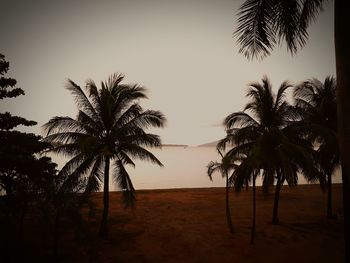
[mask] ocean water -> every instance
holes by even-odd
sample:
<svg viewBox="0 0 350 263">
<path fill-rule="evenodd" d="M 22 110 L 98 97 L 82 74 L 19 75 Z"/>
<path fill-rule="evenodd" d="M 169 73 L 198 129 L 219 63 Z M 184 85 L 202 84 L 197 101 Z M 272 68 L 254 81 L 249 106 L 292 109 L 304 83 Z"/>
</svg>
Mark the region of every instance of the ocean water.
<svg viewBox="0 0 350 263">
<path fill-rule="evenodd" d="M 207 169 L 206 167 L 210 161 L 219 161 L 220 158 L 216 151 L 215 147 L 163 147 L 162 149 L 152 150 L 152 153 L 163 163 L 164 167 L 160 167 L 151 163 L 138 161 L 135 162 L 136 166 L 135 168 L 129 167 L 127 169 L 134 185 L 135 189 L 159 189 L 182 188 L 222 187 L 225 187 L 225 179 L 218 173 L 213 175 L 213 181 L 211 181 L 207 175 Z M 333 178 L 333 183 L 341 183 L 340 171 L 337 171 Z M 111 177 L 110 191 L 119 190 Z M 299 184 L 306 184 L 308 183 L 301 174 L 299 177 Z M 261 185 L 261 179 L 260 176 L 257 180 L 257 185 Z"/>
</svg>

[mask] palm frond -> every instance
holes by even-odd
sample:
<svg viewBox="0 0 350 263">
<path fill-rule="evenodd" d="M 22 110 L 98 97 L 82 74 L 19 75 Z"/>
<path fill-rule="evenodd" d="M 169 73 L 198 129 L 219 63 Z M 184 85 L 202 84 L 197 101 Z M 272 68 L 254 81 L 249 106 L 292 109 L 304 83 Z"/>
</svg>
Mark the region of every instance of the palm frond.
<svg viewBox="0 0 350 263">
<path fill-rule="evenodd" d="M 98 103 L 99 99 L 99 95 L 97 86 L 93 80 L 92 79 L 88 79 L 85 84 L 85 88 L 88 95 L 91 99 L 92 100 L 92 104 L 95 108 L 95 111 L 98 106 L 99 106 Z M 96 113 L 98 112 L 97 110 Z"/>
<path fill-rule="evenodd" d="M 113 159 L 117 159 L 121 161 L 122 161 L 123 164 L 131 165 L 131 166 L 135 167 L 135 163 L 132 160 L 124 151 L 121 150 L 116 153 L 116 157 Z"/>
<path fill-rule="evenodd" d="M 234 141 L 237 146 L 240 145 L 256 142 L 259 137 L 263 134 L 263 131 L 261 131 L 261 127 L 250 126 L 246 126 L 246 127 L 241 128 L 236 131 L 235 132 L 232 136 L 234 139 Z"/>
<path fill-rule="evenodd" d="M 69 144 L 76 143 L 80 140 L 90 137 L 91 136 L 84 133 L 78 132 L 58 132 L 60 133 L 56 133 L 46 136 L 47 137 L 43 138 L 43 141 L 52 143 L 54 145 L 58 143 L 59 144 Z"/>
<path fill-rule="evenodd" d="M 234 146 L 235 144 L 235 138 L 232 134 L 228 133 L 225 138 L 221 139 L 217 144 L 216 148 L 219 152 L 220 150 L 225 151 L 226 149 L 226 145 L 229 145 Z M 232 129 L 228 130 L 232 132 Z"/>
<path fill-rule="evenodd" d="M 94 156 L 85 156 L 82 158 L 80 158 L 84 156 L 80 156 L 78 157 L 73 161 L 69 164 L 67 163 L 64 167 L 64 171 L 62 167 L 62 170 L 58 173 L 62 175 L 66 173 L 66 179 L 63 184 L 61 188 L 61 191 L 66 192 L 75 192 L 74 190 L 78 185 L 79 187 L 79 181 L 84 180 L 85 182 L 85 176 L 87 173 L 91 168 L 94 163 Z M 69 170 L 73 170 L 72 172 L 68 173 Z M 67 164 L 69 166 L 71 166 L 66 168 Z"/>
<path fill-rule="evenodd" d="M 232 175 L 230 179 L 231 180 L 230 184 L 234 186 L 234 188 L 237 192 L 241 191 L 243 187 L 247 185 L 253 178 L 255 172 L 254 165 L 251 157 L 248 158 L 244 158 L 241 163 L 235 170 Z"/>
<path fill-rule="evenodd" d="M 75 171 L 83 162 L 86 158 L 86 156 L 80 153 L 73 157 L 67 162 L 65 164 L 60 170 L 58 174 L 59 177 L 63 177 L 63 178 L 67 177 Z"/>
<path fill-rule="evenodd" d="M 87 115 L 96 122 L 100 121 L 94 107 L 93 106 L 84 92 L 79 85 L 78 85 L 74 82 L 72 80 L 68 79 L 66 85 L 66 87 L 71 93 L 74 97 L 75 101 L 77 104 L 79 109 L 82 111 L 87 113 Z"/>
<path fill-rule="evenodd" d="M 163 167 L 163 164 L 150 152 L 144 148 L 138 145 L 134 144 L 123 144 L 123 143 L 119 146 L 119 150 L 121 150 L 134 158 L 141 160 L 149 161 L 162 167 Z"/>
<path fill-rule="evenodd" d="M 223 176 L 224 176 L 222 168 L 221 163 L 216 162 L 212 161 L 207 165 L 207 174 L 211 181 L 212 181 L 212 174 L 216 172 L 220 172 L 222 175 Z"/>
<path fill-rule="evenodd" d="M 112 73 L 108 78 L 107 82 L 105 82 L 105 86 L 112 90 L 112 89 L 117 88 L 120 83 L 122 82 L 125 77 L 124 74 L 120 73 Z"/>
<path fill-rule="evenodd" d="M 70 117 L 59 117 L 57 116 L 52 118 L 45 124 L 42 127 L 47 136 L 56 132 L 61 132 L 65 131 L 70 132 L 86 132 L 86 130 L 83 124 L 77 121 Z"/>
<path fill-rule="evenodd" d="M 253 142 L 243 143 L 231 148 L 231 149 L 224 155 L 233 160 L 239 160 L 245 157 L 246 156 L 250 155 L 250 152 L 252 148 L 256 145 L 256 142 L 254 140 Z"/>
<path fill-rule="evenodd" d="M 146 90 L 144 87 L 137 84 L 133 85 L 121 84 L 112 88 L 111 92 L 111 96 L 112 96 L 114 100 L 114 104 L 112 110 L 112 115 L 115 116 L 115 120 L 119 119 L 120 115 L 122 115 L 124 111 L 128 108 L 133 104 L 137 103 L 140 99 L 147 99 Z"/>
<path fill-rule="evenodd" d="M 164 115 L 159 111 L 150 110 L 146 110 L 129 121 L 124 125 L 120 128 L 123 129 L 129 129 L 136 126 L 144 129 L 154 127 L 160 128 L 164 126 L 166 121 L 166 119 Z"/>
<path fill-rule="evenodd" d="M 136 198 L 135 194 L 135 190 L 132 183 L 129 175 L 123 164 L 121 160 L 116 160 L 114 163 L 114 176 L 115 180 L 122 191 L 124 204 L 126 207 L 129 206 L 133 207 L 135 204 Z"/>
<path fill-rule="evenodd" d="M 292 86 L 288 81 L 284 81 L 280 86 L 280 88 L 278 90 L 275 101 L 275 109 L 279 108 L 281 105 L 281 104 L 285 102 L 285 95 L 286 90 Z"/>
<path fill-rule="evenodd" d="M 238 15 L 238 27 L 234 33 L 234 36 L 238 38 L 237 41 L 240 46 L 239 52 L 244 54 L 249 59 L 258 58 L 262 58 L 270 54 L 270 52 L 276 44 L 276 37 L 272 21 L 274 18 L 274 14 L 273 1 L 269 0 L 247 0 L 240 7 Z"/>
<path fill-rule="evenodd" d="M 226 117 L 224 121 L 224 126 L 225 124 L 226 129 L 230 129 L 234 127 L 251 126 L 258 126 L 259 124 L 256 120 L 247 113 L 245 112 L 234 112 Z"/>
<path fill-rule="evenodd" d="M 292 54 L 295 54 L 298 49 L 303 47 L 306 43 L 308 36 L 306 28 L 300 26 L 300 20 L 302 9 L 301 3 L 298 1 L 287 1 L 281 0 L 277 1 L 276 0 L 275 11 L 274 25 L 273 27 L 277 32 L 279 42 L 286 41 L 288 51 Z"/>
<path fill-rule="evenodd" d="M 89 195 L 90 193 L 95 192 L 99 190 L 102 182 L 103 180 L 103 166 L 102 168 L 103 162 L 103 158 L 100 156 L 98 156 L 92 168 L 89 176 L 87 181 L 84 193 L 85 195 Z"/>
<path fill-rule="evenodd" d="M 150 147 L 161 147 L 161 141 L 160 136 L 153 134 L 143 132 L 143 133 L 129 135 L 122 138 L 123 142 L 127 143 L 134 144 L 141 146 Z"/>
<path fill-rule="evenodd" d="M 79 143 L 75 143 L 57 144 L 53 143 L 53 148 L 50 149 L 49 152 L 64 156 L 65 157 L 71 157 L 79 154 L 80 153 L 81 153 L 79 145 Z"/>
<path fill-rule="evenodd" d="M 83 124 L 85 131 L 92 135 L 98 136 L 99 133 L 100 135 L 101 130 L 105 129 L 104 128 L 102 125 L 102 122 L 96 122 L 88 115 L 84 112 L 83 111 L 79 111 L 77 116 L 76 119 L 78 122 Z"/>
<path fill-rule="evenodd" d="M 247 0 L 241 5 L 238 15 L 238 26 L 233 35 L 237 37 L 237 41 L 240 46 L 239 52 L 244 54 L 249 59 L 257 58 L 262 59 L 270 53 L 277 43 L 280 44 L 285 41 L 287 45 L 287 49 L 292 55 L 296 53 L 298 49 L 303 47 L 306 43 L 308 36 L 307 30 L 310 24 L 322 9 L 324 0 L 297 0 L 293 1 L 279 0 Z"/>
<path fill-rule="evenodd" d="M 141 114 L 143 110 L 141 106 L 139 104 L 135 103 L 133 104 L 119 116 L 115 123 L 114 128 L 123 126 L 125 124 L 135 118 Z"/>
<path fill-rule="evenodd" d="M 301 28 L 305 31 L 306 31 L 309 26 L 316 18 L 318 14 L 322 11 L 323 11 L 323 6 L 324 0 L 304 0 L 303 3 L 301 12 L 300 16 L 300 20 L 299 24 Z"/>
</svg>

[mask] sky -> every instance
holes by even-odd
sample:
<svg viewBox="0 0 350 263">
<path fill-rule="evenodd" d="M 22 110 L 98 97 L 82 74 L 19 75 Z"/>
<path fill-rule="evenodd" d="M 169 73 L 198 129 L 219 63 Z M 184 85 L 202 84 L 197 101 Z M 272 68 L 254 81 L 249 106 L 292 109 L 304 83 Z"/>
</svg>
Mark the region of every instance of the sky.
<svg viewBox="0 0 350 263">
<path fill-rule="evenodd" d="M 20 129 L 44 135 L 41 126 L 54 116 L 76 116 L 77 110 L 73 98 L 64 87 L 68 77 L 83 87 L 86 79 L 92 78 L 98 84 L 116 71 L 125 74 L 124 83 L 137 83 L 147 87 L 149 100 L 140 102 L 144 108 L 163 111 L 167 119 L 166 128 L 153 131 L 161 136 L 163 143 L 197 145 L 217 140 L 225 136 L 222 120 L 230 113 L 241 110 L 248 101 L 245 95 L 249 82 L 260 81 L 265 73 L 270 79 L 274 90 L 286 79 L 295 84 L 303 80 L 313 77 L 323 80 L 327 75 L 335 75 L 335 58 L 333 36 L 333 1 L 327 1 L 324 10 L 309 30 L 309 39 L 307 45 L 294 56 L 287 53 L 285 45 L 278 48 L 268 57 L 262 61 L 249 61 L 239 53 L 236 41 L 232 36 L 236 26 L 238 8 L 243 1 L 227 0 L 167 0 L 65 1 L 34 1 L 0 0 L 1 17 L 0 28 L 0 51 L 10 63 L 9 76 L 17 79 L 19 87 L 25 89 L 26 95 L 12 99 L 7 99 L 0 102 L 0 112 L 8 111 L 38 122 L 37 126 Z"/>
</svg>

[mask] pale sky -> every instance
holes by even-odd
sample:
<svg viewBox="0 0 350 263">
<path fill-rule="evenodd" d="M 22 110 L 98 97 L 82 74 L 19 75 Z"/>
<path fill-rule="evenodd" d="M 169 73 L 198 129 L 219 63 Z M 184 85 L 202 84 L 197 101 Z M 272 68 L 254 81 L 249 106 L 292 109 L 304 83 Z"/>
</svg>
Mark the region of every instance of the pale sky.
<svg viewBox="0 0 350 263">
<path fill-rule="evenodd" d="M 226 0 L 166 0 L 72 1 L 32 1 L 0 0 L 1 19 L 0 26 L 0 50 L 10 62 L 9 76 L 18 80 L 18 86 L 25 90 L 26 95 L 13 99 L 7 99 L 0 102 L 0 112 L 8 111 L 38 122 L 37 126 L 24 130 L 41 134 L 41 126 L 53 116 L 75 116 L 77 111 L 72 97 L 64 87 L 65 80 L 69 78 L 83 86 L 86 79 L 91 78 L 97 83 L 108 78 L 114 71 L 126 74 L 125 83 L 140 83 L 148 89 L 149 100 L 141 103 L 145 108 L 160 110 L 166 115 L 168 121 L 166 128 L 154 131 L 161 135 L 163 143 L 171 143 L 196 145 L 213 141 L 221 138 L 226 134 L 220 124 L 229 113 L 241 110 L 246 103 L 245 93 L 249 82 L 259 81 L 265 73 L 271 80 L 275 91 L 283 80 L 288 80 L 294 83 L 313 77 L 323 80 L 328 75 L 335 75 L 335 62 L 333 36 L 333 2 L 328 0 L 324 11 L 310 29 L 309 43 L 293 57 L 287 53 L 285 46 L 277 49 L 263 61 L 249 61 L 238 52 L 238 48 L 232 35 L 236 25 L 238 7 L 244 1 Z"/>
</svg>

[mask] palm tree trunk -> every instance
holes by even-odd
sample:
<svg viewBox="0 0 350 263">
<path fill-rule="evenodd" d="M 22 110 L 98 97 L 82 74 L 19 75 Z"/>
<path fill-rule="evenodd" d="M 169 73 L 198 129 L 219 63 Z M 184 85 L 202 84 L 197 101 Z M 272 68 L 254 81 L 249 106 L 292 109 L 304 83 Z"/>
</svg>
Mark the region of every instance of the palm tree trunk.
<svg viewBox="0 0 350 263">
<path fill-rule="evenodd" d="M 107 237 L 108 233 L 108 224 L 107 226 L 108 221 L 109 203 L 109 174 L 110 158 L 108 157 L 106 157 L 105 162 L 104 181 L 103 203 L 103 213 L 101 222 L 100 229 L 99 233 L 101 237 Z"/>
<path fill-rule="evenodd" d="M 226 212 L 227 222 L 229 229 L 232 235 L 234 233 L 234 229 L 233 227 L 231 215 L 230 211 L 229 200 L 229 187 L 228 176 L 226 172 L 225 177 L 226 175 Z"/>
<path fill-rule="evenodd" d="M 276 224 L 275 225 L 279 223 L 278 213 L 278 209 L 280 196 L 280 192 L 282 185 L 282 180 L 281 175 L 278 171 L 277 176 L 277 181 L 275 190 L 274 203 L 273 209 L 272 224 Z"/>
<path fill-rule="evenodd" d="M 4 222 L 0 222 L 3 223 L 4 223 L 2 227 L 3 231 L 4 230 L 2 234 L 3 242 L 3 246 L 1 246 L 5 249 L 3 250 L 5 254 L 4 257 L 5 262 L 10 262 L 11 258 L 11 249 L 10 240 L 11 232 L 10 234 L 11 224 L 9 208 L 9 197 L 7 193 L 4 198 L 5 198 L 5 211 Z"/>
<path fill-rule="evenodd" d="M 253 177 L 253 217 L 252 228 L 250 244 L 254 244 L 255 231 L 256 217 L 256 193 L 255 180 L 256 178 L 254 174 Z"/>
<path fill-rule="evenodd" d="M 328 187 L 327 192 L 327 218 L 331 219 L 333 217 L 332 208 L 332 177 L 330 172 L 328 175 L 328 179 L 327 183 Z"/>
<path fill-rule="evenodd" d="M 348 27 L 348 10 L 347 1 L 339 0 L 335 0 L 335 15 L 334 13 L 335 21 L 335 42 L 337 85 L 337 103 L 338 101 L 337 109 L 339 142 L 342 170 L 343 196 L 344 226 L 345 248 L 345 262 L 350 262 L 350 135 L 350 102 L 349 104 L 350 96 L 350 41 Z"/>
<path fill-rule="evenodd" d="M 55 260 L 57 260 L 58 252 L 58 247 L 59 233 L 59 229 L 60 215 L 57 213 L 55 217 L 54 224 L 53 241 L 53 256 Z"/>
<path fill-rule="evenodd" d="M 25 213 L 26 213 L 24 209 L 20 212 L 19 227 L 19 237 L 22 241 L 23 237 L 23 228 Z"/>
<path fill-rule="evenodd" d="M 26 211 L 26 206 L 25 206 L 21 208 L 19 221 L 18 238 L 19 238 L 18 245 L 18 250 L 20 253 L 21 254 L 23 247 L 23 238 L 24 226 L 23 228 L 24 223 L 24 219 Z"/>
</svg>

